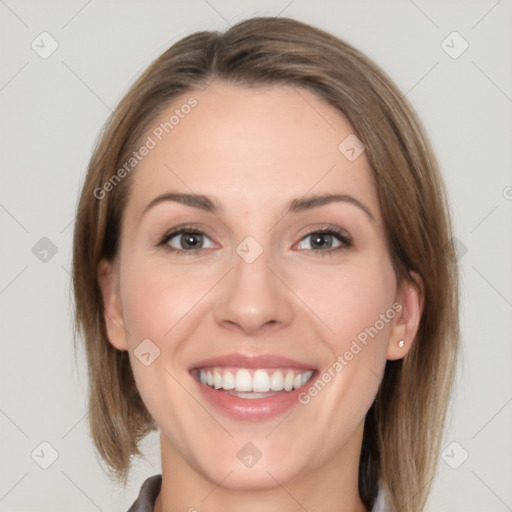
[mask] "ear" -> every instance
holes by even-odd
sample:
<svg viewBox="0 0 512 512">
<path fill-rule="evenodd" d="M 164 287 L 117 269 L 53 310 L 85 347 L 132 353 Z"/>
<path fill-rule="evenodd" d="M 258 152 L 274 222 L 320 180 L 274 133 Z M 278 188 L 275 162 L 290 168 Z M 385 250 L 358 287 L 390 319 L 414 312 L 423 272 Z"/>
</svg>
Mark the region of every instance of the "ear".
<svg viewBox="0 0 512 512">
<path fill-rule="evenodd" d="M 390 336 L 387 349 L 387 359 L 392 360 L 401 359 L 409 352 L 415 339 L 418 329 L 424 305 L 424 288 L 423 281 L 420 275 L 415 272 L 410 272 L 411 280 L 403 279 L 397 291 L 395 306 L 393 308 L 397 312 L 390 330 Z M 398 344 L 403 340 L 404 343 L 402 347 Z"/>
<path fill-rule="evenodd" d="M 109 342 L 116 348 L 120 350 L 127 350 L 127 341 L 126 332 L 120 299 L 117 267 L 110 261 L 103 259 L 98 264 L 97 276 L 103 300 L 104 318 Z"/>
</svg>

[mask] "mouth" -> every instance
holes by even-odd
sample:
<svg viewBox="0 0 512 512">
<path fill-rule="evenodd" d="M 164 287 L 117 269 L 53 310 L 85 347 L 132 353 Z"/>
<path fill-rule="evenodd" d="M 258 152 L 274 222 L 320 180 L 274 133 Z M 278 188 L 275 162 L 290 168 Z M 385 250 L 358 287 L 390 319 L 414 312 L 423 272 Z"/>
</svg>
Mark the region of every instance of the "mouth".
<svg viewBox="0 0 512 512">
<path fill-rule="evenodd" d="M 210 359 L 195 364 L 189 371 L 207 402 L 224 415 L 239 421 L 260 421 L 272 418 L 284 412 L 298 402 L 298 396 L 302 389 L 310 383 L 318 372 L 318 370 L 306 364 L 286 358 L 268 355 L 255 355 L 232 354 Z"/>
<path fill-rule="evenodd" d="M 288 392 L 299 389 L 311 380 L 314 370 L 306 370 L 287 368 L 262 368 L 256 369 L 225 367 L 204 367 L 191 370 L 192 375 L 202 384 L 208 386 L 212 389 L 227 392 L 231 395 L 246 399 L 252 399 L 268 397 L 283 392 Z"/>
</svg>

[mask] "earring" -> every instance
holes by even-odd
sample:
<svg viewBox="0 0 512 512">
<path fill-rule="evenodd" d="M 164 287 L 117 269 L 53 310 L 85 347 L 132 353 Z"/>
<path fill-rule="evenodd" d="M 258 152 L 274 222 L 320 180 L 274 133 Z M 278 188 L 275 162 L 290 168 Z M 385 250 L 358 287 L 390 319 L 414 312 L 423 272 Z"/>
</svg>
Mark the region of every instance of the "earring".
<svg viewBox="0 0 512 512">
<path fill-rule="evenodd" d="M 403 348 L 405 344 L 404 340 L 400 340 L 398 344 L 400 348 Z"/>
</svg>

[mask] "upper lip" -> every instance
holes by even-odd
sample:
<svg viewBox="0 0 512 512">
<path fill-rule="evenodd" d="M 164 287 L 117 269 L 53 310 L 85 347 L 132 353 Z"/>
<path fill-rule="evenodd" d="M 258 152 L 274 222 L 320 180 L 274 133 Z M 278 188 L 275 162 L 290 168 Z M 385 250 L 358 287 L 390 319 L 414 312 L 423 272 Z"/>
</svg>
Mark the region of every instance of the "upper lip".
<svg viewBox="0 0 512 512">
<path fill-rule="evenodd" d="M 189 370 L 200 368 L 213 367 L 218 367 L 227 366 L 241 368 L 250 368 L 254 369 L 261 368 L 285 368 L 287 367 L 307 370 L 314 369 L 310 363 L 306 363 L 282 356 L 270 354 L 257 354 L 231 353 L 202 360 L 191 365 Z"/>
</svg>

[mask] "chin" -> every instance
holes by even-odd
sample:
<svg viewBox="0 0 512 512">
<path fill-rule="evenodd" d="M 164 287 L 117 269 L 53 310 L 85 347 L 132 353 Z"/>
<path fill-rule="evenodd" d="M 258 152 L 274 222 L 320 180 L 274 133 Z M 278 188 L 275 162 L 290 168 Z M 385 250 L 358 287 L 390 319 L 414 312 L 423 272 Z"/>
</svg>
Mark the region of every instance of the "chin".
<svg viewBox="0 0 512 512">
<path fill-rule="evenodd" d="M 297 476 L 295 473 L 276 465 L 264 465 L 262 459 L 251 468 L 246 468 L 241 465 L 238 467 L 229 466 L 227 463 L 220 471 L 219 468 L 205 468 L 204 477 L 213 482 L 218 483 L 222 482 L 222 487 L 226 489 L 241 491 L 262 491 L 275 489 L 278 485 L 284 485 Z"/>
</svg>

